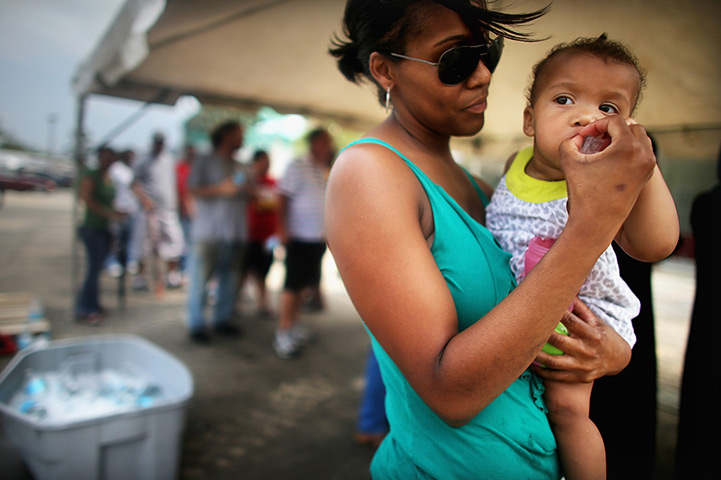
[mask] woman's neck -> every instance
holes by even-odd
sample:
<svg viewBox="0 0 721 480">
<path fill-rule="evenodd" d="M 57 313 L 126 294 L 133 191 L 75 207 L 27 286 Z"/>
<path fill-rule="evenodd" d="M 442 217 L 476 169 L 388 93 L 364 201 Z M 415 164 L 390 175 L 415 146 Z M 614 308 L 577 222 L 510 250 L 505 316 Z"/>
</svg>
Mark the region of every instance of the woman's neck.
<svg viewBox="0 0 721 480">
<path fill-rule="evenodd" d="M 382 125 L 387 128 L 388 133 L 397 138 L 406 148 L 415 150 L 421 154 L 425 155 L 444 162 L 454 162 L 450 149 L 450 136 L 438 134 L 426 129 L 422 126 L 408 121 L 394 112 Z"/>
</svg>

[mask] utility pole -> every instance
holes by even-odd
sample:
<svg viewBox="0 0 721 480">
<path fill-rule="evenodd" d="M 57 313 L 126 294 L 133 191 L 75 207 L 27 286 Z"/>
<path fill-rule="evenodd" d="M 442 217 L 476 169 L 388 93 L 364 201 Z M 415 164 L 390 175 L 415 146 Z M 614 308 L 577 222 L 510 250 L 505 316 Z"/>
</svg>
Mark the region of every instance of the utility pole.
<svg viewBox="0 0 721 480">
<path fill-rule="evenodd" d="M 47 119 L 48 125 L 46 145 L 46 151 L 48 158 L 52 161 L 54 157 L 55 151 L 55 128 L 57 124 L 58 116 L 56 113 L 50 113 Z"/>
</svg>

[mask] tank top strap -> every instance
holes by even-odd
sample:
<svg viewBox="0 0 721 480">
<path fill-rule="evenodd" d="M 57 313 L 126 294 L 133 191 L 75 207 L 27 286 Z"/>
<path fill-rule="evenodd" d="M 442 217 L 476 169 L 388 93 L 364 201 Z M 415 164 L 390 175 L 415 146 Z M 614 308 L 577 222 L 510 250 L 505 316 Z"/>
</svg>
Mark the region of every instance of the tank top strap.
<svg viewBox="0 0 721 480">
<path fill-rule="evenodd" d="M 488 207 L 490 200 L 477 182 L 473 176 L 465 167 L 461 167 L 464 171 L 475 189 L 482 202 L 484 207 Z"/>
<path fill-rule="evenodd" d="M 425 173 L 396 148 L 384 141 L 372 137 L 370 138 L 363 138 L 353 142 L 344 147 L 343 150 L 358 144 L 376 144 L 384 147 L 396 154 L 407 164 L 419 180 L 426 191 L 428 192 L 430 187 L 431 192 L 436 190 L 436 186 Z"/>
</svg>

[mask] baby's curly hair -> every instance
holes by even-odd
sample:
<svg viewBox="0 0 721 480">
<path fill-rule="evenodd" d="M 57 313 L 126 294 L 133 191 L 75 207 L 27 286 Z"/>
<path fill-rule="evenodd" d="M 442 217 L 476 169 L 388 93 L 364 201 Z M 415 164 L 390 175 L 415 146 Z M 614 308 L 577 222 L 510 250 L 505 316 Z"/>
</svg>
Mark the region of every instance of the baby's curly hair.
<svg viewBox="0 0 721 480">
<path fill-rule="evenodd" d="M 589 54 L 597 57 L 605 61 L 611 61 L 629 65 L 635 69 L 639 76 L 639 86 L 635 102 L 632 109 L 634 110 L 640 101 L 642 92 L 646 84 L 646 72 L 640 65 L 636 57 L 627 46 L 617 41 L 609 40 L 608 36 L 604 33 L 597 38 L 581 37 L 571 42 L 559 44 L 553 47 L 546 57 L 533 67 L 531 77 L 531 84 L 526 95 L 530 107 L 536 101 L 538 80 L 543 74 L 552 60 L 561 54 Z"/>
</svg>

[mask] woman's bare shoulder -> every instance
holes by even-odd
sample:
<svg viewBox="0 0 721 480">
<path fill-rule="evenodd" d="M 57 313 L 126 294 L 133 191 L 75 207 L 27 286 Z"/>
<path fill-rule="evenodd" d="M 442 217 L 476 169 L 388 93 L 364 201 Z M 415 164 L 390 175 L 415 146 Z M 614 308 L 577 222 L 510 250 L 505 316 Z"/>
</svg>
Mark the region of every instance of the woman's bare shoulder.
<svg viewBox="0 0 721 480">
<path fill-rule="evenodd" d="M 334 162 L 329 180 L 329 190 L 331 194 L 335 188 L 341 188 L 344 192 L 348 189 L 359 190 L 359 195 L 367 191 L 370 195 L 369 200 L 373 198 L 400 197 L 405 188 L 414 188 L 417 183 L 412 172 L 400 156 L 386 147 L 375 143 L 362 143 L 353 145 L 342 152 Z"/>
<path fill-rule="evenodd" d="M 346 149 L 341 153 L 332 167 L 326 194 L 326 225 L 330 240 L 340 233 L 339 228 L 347 232 L 350 226 L 356 224 L 365 231 L 380 231 L 393 224 L 395 231 L 419 229 L 419 213 L 422 209 L 423 190 L 412 171 L 396 153 L 382 146 L 375 144 L 358 144 Z"/>
</svg>

